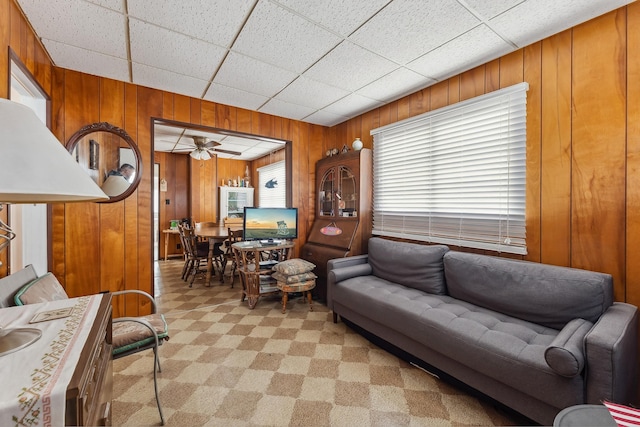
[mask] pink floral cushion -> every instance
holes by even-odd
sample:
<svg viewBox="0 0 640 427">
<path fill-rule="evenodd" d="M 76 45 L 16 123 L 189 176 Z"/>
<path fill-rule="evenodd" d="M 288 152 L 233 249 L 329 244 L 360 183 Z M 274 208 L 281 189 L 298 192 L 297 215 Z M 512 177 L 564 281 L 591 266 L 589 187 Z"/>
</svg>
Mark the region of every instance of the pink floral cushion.
<svg viewBox="0 0 640 427">
<path fill-rule="evenodd" d="M 19 306 L 29 304 L 39 303 L 60 300 L 69 299 L 64 289 L 53 274 L 49 272 L 42 276 L 35 279 L 24 286 L 17 292 L 14 298 L 15 303 Z"/>
</svg>

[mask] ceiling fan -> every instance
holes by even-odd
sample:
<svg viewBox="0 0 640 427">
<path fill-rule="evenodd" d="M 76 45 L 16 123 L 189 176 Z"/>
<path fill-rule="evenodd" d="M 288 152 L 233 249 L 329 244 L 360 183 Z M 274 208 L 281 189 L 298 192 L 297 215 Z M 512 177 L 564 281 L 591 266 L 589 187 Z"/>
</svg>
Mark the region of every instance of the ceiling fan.
<svg viewBox="0 0 640 427">
<path fill-rule="evenodd" d="M 196 147 L 190 154 L 191 157 L 197 160 L 208 160 L 218 152 L 225 153 L 233 155 L 241 155 L 241 152 L 214 148 L 217 146 L 221 145 L 221 143 L 211 140 L 207 137 L 194 135 L 184 135 L 193 138 Z"/>
</svg>

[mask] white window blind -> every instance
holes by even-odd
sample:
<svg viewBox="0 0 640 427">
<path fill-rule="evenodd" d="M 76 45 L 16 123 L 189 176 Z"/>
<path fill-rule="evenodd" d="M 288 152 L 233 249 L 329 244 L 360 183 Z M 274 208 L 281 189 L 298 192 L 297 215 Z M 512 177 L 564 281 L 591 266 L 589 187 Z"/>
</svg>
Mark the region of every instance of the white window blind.
<svg viewBox="0 0 640 427">
<path fill-rule="evenodd" d="M 525 226 L 526 113 L 526 100 L 527 82 L 513 86 L 376 129 L 370 131 L 374 138 L 374 187 L 373 234 L 526 255 Z"/>
<path fill-rule="evenodd" d="M 258 168 L 259 184 L 258 192 L 259 196 L 258 207 L 286 207 L 286 173 L 284 161 L 280 161 Z"/>
</svg>

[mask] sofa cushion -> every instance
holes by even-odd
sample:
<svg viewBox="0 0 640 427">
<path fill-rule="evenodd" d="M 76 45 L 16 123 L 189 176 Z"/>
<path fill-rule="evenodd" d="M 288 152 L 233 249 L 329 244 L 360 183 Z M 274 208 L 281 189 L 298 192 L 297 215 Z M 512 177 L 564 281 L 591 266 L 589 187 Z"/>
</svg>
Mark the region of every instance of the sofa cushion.
<svg viewBox="0 0 640 427">
<path fill-rule="evenodd" d="M 613 302 L 612 277 L 607 274 L 524 261 L 474 254 L 450 251 L 444 255 L 445 274 L 448 292 L 452 297 L 521 319 L 533 322 L 559 330 L 576 317 L 595 323 Z"/>
<path fill-rule="evenodd" d="M 46 302 L 67 299 L 68 297 L 64 289 L 53 274 L 49 272 L 33 280 L 23 287 L 16 293 L 14 298 L 16 305 L 20 306 L 22 305 Z"/>
<path fill-rule="evenodd" d="M 584 337 L 594 324 L 583 319 L 573 319 L 559 333 L 545 351 L 545 359 L 548 365 L 558 374 L 567 377 L 572 377 L 581 373 L 584 367 L 585 360 L 583 346 Z"/>
<path fill-rule="evenodd" d="M 369 263 L 375 276 L 416 289 L 433 294 L 442 295 L 446 294 L 446 286 L 443 271 L 443 255 L 450 249 L 445 245 L 425 245 L 394 241 L 380 238 L 370 238 L 368 246 Z"/>
</svg>

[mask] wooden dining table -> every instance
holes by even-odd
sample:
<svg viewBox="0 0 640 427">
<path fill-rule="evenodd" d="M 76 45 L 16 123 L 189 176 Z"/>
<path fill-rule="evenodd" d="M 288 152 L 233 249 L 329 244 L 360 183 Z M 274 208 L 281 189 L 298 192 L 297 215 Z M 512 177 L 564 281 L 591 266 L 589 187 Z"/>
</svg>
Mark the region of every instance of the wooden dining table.
<svg viewBox="0 0 640 427">
<path fill-rule="evenodd" d="M 213 264 L 215 243 L 221 243 L 228 238 L 228 231 L 230 227 L 233 230 L 241 230 L 243 227 L 233 226 L 226 226 L 222 224 L 216 224 L 211 226 L 198 226 L 194 227 L 194 234 L 199 237 L 207 238 L 209 243 L 207 261 L 206 286 L 210 286 L 210 280 L 214 270 Z M 220 279 L 223 280 L 224 271 L 220 271 Z"/>
</svg>

